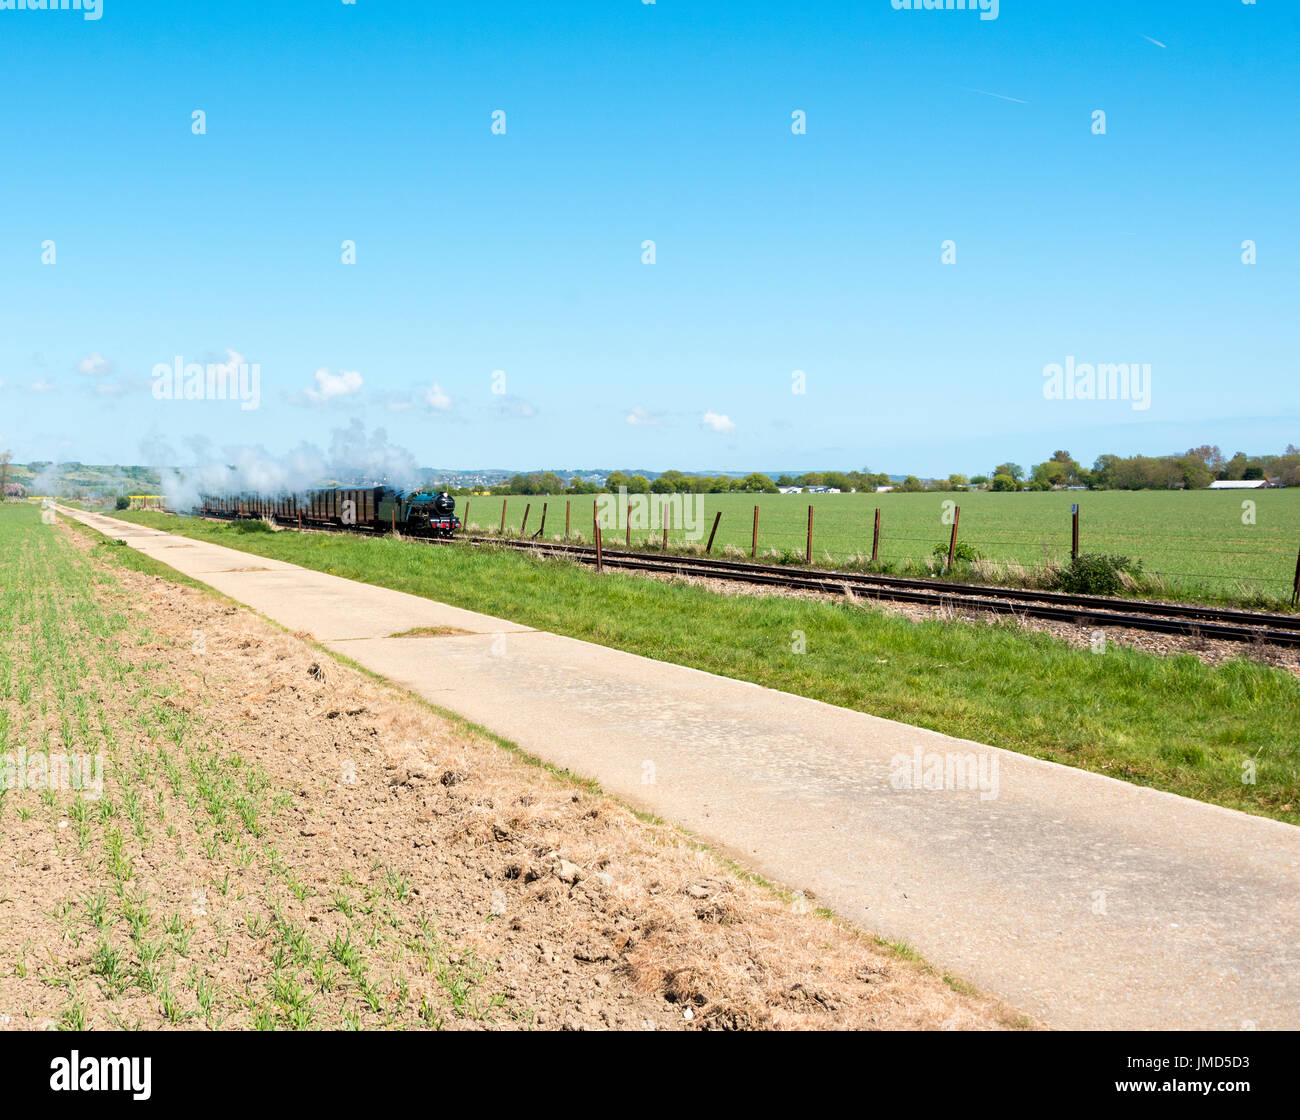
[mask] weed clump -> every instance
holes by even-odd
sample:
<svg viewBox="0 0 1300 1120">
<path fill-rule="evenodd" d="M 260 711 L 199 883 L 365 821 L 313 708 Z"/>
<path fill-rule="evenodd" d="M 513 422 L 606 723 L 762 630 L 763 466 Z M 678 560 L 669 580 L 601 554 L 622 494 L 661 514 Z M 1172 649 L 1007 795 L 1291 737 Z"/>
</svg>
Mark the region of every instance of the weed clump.
<svg viewBox="0 0 1300 1120">
<path fill-rule="evenodd" d="M 953 563 L 977 563 L 983 558 L 976 548 L 968 542 L 959 540 L 956 545 L 953 555 Z M 940 542 L 932 550 L 931 555 L 939 565 L 946 565 L 949 551 L 949 543 Z"/>
<path fill-rule="evenodd" d="M 1125 585 L 1125 575 L 1136 577 L 1142 572 L 1142 562 L 1125 556 L 1102 554 L 1082 554 L 1074 558 L 1057 573 L 1054 589 L 1076 594 L 1103 595 L 1111 596 L 1120 594 Z"/>
<path fill-rule="evenodd" d="M 248 518 L 246 519 L 239 519 L 231 523 L 230 527 L 232 531 L 245 534 L 254 533 L 269 533 L 274 531 L 265 520 L 258 518 Z"/>
</svg>

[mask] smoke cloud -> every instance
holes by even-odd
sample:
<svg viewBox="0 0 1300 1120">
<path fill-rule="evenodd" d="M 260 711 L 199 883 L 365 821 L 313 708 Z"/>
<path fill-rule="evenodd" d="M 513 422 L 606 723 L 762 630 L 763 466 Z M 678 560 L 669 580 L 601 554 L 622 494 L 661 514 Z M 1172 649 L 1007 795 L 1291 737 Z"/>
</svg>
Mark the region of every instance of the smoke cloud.
<svg viewBox="0 0 1300 1120">
<path fill-rule="evenodd" d="M 411 452 L 390 442 L 383 427 L 368 431 L 362 421 L 354 418 L 347 428 L 333 430 L 327 452 L 305 441 L 284 455 L 274 455 L 261 446 L 229 446 L 215 452 L 210 441 L 202 437 L 186 442 L 192 466 L 177 466 L 181 456 L 163 439 L 150 439 L 140 445 L 145 459 L 159 471 L 168 508 L 185 512 L 197 506 L 202 495 L 231 495 L 250 492 L 270 497 L 298 494 L 313 488 L 336 484 L 362 486 L 383 484 L 402 489 L 417 488 L 421 483 L 419 466 Z"/>
</svg>

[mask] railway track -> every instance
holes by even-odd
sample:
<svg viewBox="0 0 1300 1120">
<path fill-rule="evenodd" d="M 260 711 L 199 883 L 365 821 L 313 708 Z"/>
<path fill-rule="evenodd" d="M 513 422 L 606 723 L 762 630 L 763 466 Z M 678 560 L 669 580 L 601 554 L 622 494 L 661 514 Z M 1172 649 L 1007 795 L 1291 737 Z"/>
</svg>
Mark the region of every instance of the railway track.
<svg viewBox="0 0 1300 1120">
<path fill-rule="evenodd" d="M 1300 648 L 1300 616 L 1183 604 L 1177 604 L 847 572 L 835 572 L 706 557 L 601 549 L 599 563 L 610 568 L 659 574 L 685 575 L 840 596 L 848 593 L 865 598 L 990 613 L 1107 628 L 1125 628 L 1181 636 Z M 595 567 L 599 559 L 593 546 L 522 539 L 464 535 L 453 539 L 410 537 L 406 539 L 432 545 L 494 546 L 563 557 Z M 358 532 L 344 528 L 315 525 L 302 531 Z M 297 528 L 292 522 L 281 522 L 288 528 Z"/>
<path fill-rule="evenodd" d="M 694 556 L 681 556 L 602 549 L 601 563 L 612 568 L 685 575 L 842 595 L 847 591 L 860 597 L 1098 626 L 1136 629 L 1169 634 L 1300 648 L 1300 616 L 1182 604 L 1172 604 L 899 577 L 778 566 Z M 461 537 L 460 541 L 476 546 L 493 545 L 563 556 L 593 565 L 597 563 L 595 547 L 486 537 Z"/>
</svg>

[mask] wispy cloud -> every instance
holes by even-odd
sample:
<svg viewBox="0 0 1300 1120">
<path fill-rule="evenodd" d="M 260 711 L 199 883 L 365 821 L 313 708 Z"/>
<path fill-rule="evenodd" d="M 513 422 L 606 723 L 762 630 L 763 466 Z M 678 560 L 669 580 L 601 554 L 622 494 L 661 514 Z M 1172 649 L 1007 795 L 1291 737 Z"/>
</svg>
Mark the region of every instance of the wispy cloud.
<svg viewBox="0 0 1300 1120">
<path fill-rule="evenodd" d="M 659 420 L 642 406 L 638 404 L 631 409 L 626 416 L 625 421 L 628 425 L 639 426 L 652 426 L 658 424 Z"/>
<path fill-rule="evenodd" d="M 1005 100 L 1020 104 L 1030 104 L 1025 100 L 1011 96 L 984 90 L 966 87 L 958 87 L 965 91 L 999 99 Z"/>
<path fill-rule="evenodd" d="M 437 381 L 425 392 L 424 397 L 426 403 L 431 410 L 445 412 L 451 408 L 452 400 L 441 388 Z"/>
<path fill-rule="evenodd" d="M 80 373 L 91 376 L 101 376 L 110 372 L 113 366 L 101 353 L 95 352 L 83 357 L 77 364 L 77 369 Z"/>
<path fill-rule="evenodd" d="M 497 397 L 493 403 L 477 406 L 485 415 L 498 420 L 513 419 L 530 419 L 538 415 L 538 409 L 533 403 L 525 399 L 511 395 Z"/>
<path fill-rule="evenodd" d="M 306 389 L 307 398 L 317 403 L 324 404 L 336 398 L 354 395 L 360 391 L 364 384 L 364 379 L 358 371 L 340 370 L 335 374 L 327 368 L 319 368 L 315 374 L 316 389 Z"/>
<path fill-rule="evenodd" d="M 710 411 L 706 411 L 701 419 L 703 425 L 718 433 L 730 433 L 735 431 L 736 424 L 725 414 L 720 414 Z"/>
</svg>

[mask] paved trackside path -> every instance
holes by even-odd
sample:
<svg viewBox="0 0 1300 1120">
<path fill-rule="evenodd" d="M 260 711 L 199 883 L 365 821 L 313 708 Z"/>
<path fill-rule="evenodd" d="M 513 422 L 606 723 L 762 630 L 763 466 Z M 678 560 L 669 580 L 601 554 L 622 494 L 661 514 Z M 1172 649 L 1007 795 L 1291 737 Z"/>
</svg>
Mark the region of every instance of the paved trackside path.
<svg viewBox="0 0 1300 1120">
<path fill-rule="evenodd" d="M 436 703 L 498 732 L 538 757 L 588 776 L 624 800 L 680 824 L 755 869 L 873 932 L 907 940 L 931 962 L 1062 1028 L 1300 1028 L 1300 829 L 787 694 L 531 629 L 449 606 L 93 515 L 63 511 L 339 652 Z M 891 759 L 916 752 L 975 754 L 988 780 L 997 764 L 997 797 L 961 790 L 892 788 Z M 424 626 L 457 626 L 466 635 L 398 640 L 387 635 Z"/>
</svg>

